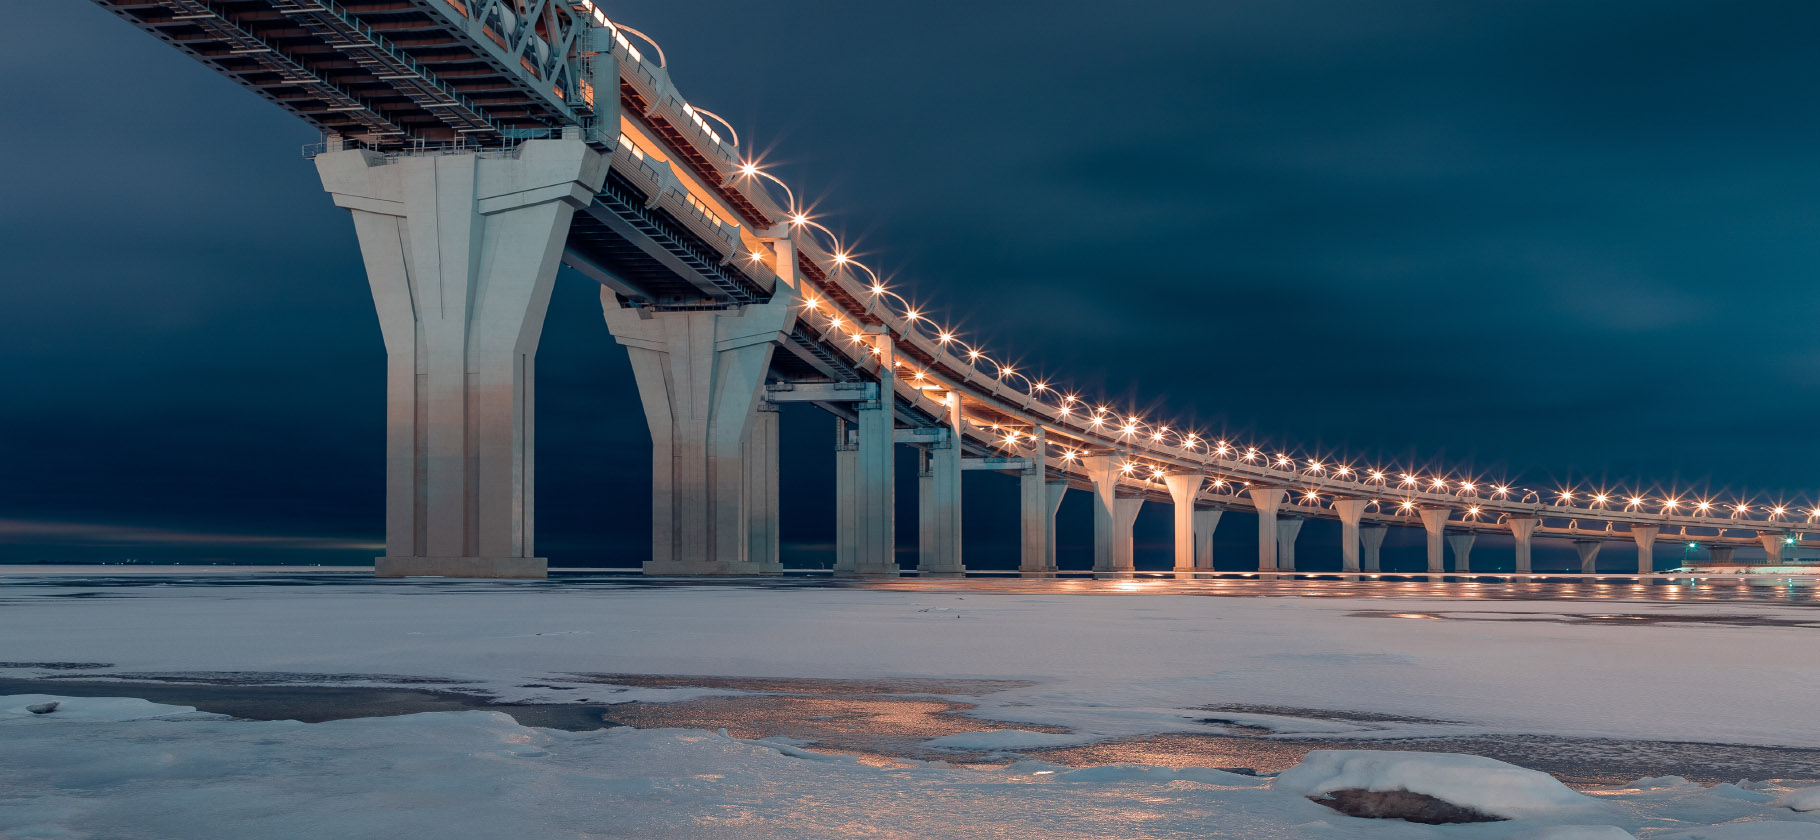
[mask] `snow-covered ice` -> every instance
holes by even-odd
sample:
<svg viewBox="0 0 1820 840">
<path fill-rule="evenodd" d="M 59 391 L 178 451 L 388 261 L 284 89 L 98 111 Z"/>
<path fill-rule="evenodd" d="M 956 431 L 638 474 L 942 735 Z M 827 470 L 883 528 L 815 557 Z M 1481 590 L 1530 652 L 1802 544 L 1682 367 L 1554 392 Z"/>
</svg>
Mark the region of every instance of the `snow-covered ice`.
<svg viewBox="0 0 1820 840">
<path fill-rule="evenodd" d="M 1610 826 L 1642 838 L 1811 838 L 1820 836 L 1818 818 L 1767 803 L 1713 796 L 1697 786 L 1596 791 L 1600 821 L 1588 822 L 1586 809 L 1538 809 L 1509 822 L 1435 826 L 1347 817 L 1263 779 L 1205 769 L 1110 766 L 1075 770 L 1037 762 L 969 769 L 913 761 L 885 767 L 702 731 L 609 729 L 578 733 L 523 727 L 502 713 L 478 711 L 357 719 L 311 724 L 223 719 L 179 707 L 80 697 L 62 699 L 70 714 L 0 716 L 0 835 L 12 840 L 32 838 L 404 838 L 841 838 L 857 836 L 952 838 L 1359 838 L 1610 838 Z M 20 708 L 38 697 L 0 697 L 0 708 Z"/>
<path fill-rule="evenodd" d="M 448 687 L 518 703 L 686 699 L 715 690 L 611 686 L 599 674 L 872 679 L 906 677 L 1012 679 L 1029 683 L 967 701 L 998 729 L 1064 727 L 1079 742 L 1176 732 L 1207 733 L 1206 719 L 1324 739 L 1527 734 L 1820 748 L 1820 715 L 1739 713 L 1742 698 L 1769 698 L 1798 707 L 1820 694 L 1810 628 L 1742 623 L 1566 622 L 1552 619 L 1616 613 L 1682 618 L 1820 620 L 1814 608 L 1739 603 L 1138 596 L 719 586 L 580 588 L 484 583 L 378 583 L 90 588 L 36 585 L 9 589 L 0 577 L 0 663 L 63 662 L 112 663 L 99 670 L 0 669 L 16 676 L 222 672 L 223 679 L 276 683 Z M 1272 707 L 1370 714 L 1351 717 L 1260 713 Z M 1380 618 L 1386 607 L 1447 620 Z M 1223 704 L 1245 704 L 1251 712 L 1207 711 Z M 1133 581 L 1133 591 L 1169 589 Z"/>
<path fill-rule="evenodd" d="M 1506 819 L 1545 816 L 1597 816 L 1602 805 L 1596 800 L 1571 790 L 1550 775 L 1481 756 L 1387 750 L 1317 750 L 1309 752 L 1300 764 L 1280 774 L 1271 785 L 1279 791 L 1310 797 L 1350 788 L 1374 792 L 1403 791 L 1428 795 L 1445 802 Z"/>
</svg>

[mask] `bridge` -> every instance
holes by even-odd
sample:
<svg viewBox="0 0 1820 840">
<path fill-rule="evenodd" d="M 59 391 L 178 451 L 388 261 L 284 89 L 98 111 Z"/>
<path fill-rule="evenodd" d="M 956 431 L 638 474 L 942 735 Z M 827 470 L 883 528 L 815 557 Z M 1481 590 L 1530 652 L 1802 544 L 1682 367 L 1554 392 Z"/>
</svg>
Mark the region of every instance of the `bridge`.
<svg viewBox="0 0 1820 840">
<path fill-rule="evenodd" d="M 918 451 L 918 571 L 933 575 L 963 574 L 961 473 L 973 469 L 1011 474 L 1020 481 L 1020 573 L 1055 574 L 1055 512 L 1070 489 L 1092 496 L 1095 573 L 1131 573 L 1133 520 L 1147 502 L 1173 506 L 1175 573 L 1213 572 L 1212 537 L 1226 510 L 1256 515 L 1260 572 L 1294 572 L 1296 535 L 1306 518 L 1341 522 L 1343 572 L 1375 572 L 1388 527 L 1423 528 L 1429 573 L 1471 572 L 1475 536 L 1507 533 L 1515 542 L 1514 573 L 1530 573 L 1535 539 L 1572 541 L 1588 574 L 1606 542 L 1635 543 L 1639 576 L 1654 572 L 1653 545 L 1662 537 L 1705 546 L 1721 562 L 1741 547 L 1778 563 L 1788 546 L 1814 547 L 1805 534 L 1820 512 L 1779 504 L 1566 488 L 1534 490 L 1453 473 L 1406 471 L 1211 437 L 1155 418 L 1128 415 L 1003 360 L 922 314 L 809 211 L 785 182 L 742 154 L 735 129 L 672 85 L 661 46 L 586 0 L 99 0 L 95 2 L 316 127 L 325 139 L 308 150 L 328 194 L 351 214 L 387 349 L 386 552 L 375 564 L 379 576 L 544 577 L 534 544 L 535 354 L 559 264 L 599 282 L 605 324 L 629 355 L 654 444 L 651 574 L 730 575 L 779 573 L 778 404 L 811 402 L 837 417 L 837 573 L 895 576 L 894 451 L 901 444 Z"/>
</svg>

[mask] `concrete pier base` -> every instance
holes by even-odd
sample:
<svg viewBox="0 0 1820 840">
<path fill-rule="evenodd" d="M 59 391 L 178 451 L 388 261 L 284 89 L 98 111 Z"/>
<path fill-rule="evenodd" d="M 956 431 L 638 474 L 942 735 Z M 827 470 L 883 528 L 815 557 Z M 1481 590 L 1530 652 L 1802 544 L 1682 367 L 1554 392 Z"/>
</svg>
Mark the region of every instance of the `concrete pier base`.
<svg viewBox="0 0 1820 840">
<path fill-rule="evenodd" d="M 1194 501 L 1205 479 L 1198 473 L 1180 473 L 1165 476 L 1165 484 L 1171 496 L 1174 522 L 1173 537 L 1174 556 L 1173 571 L 1177 573 L 1192 573 L 1195 569 L 1195 518 Z"/>
<path fill-rule="evenodd" d="M 1758 538 L 1760 543 L 1766 551 L 1766 563 L 1770 565 L 1777 565 L 1781 563 L 1787 534 L 1778 532 L 1758 532 Z"/>
<path fill-rule="evenodd" d="M 577 139 L 526 141 L 516 151 L 388 157 L 369 150 L 332 151 L 314 159 L 324 189 L 352 216 L 387 352 L 386 499 L 386 554 L 376 565 L 379 574 L 543 578 L 545 565 L 534 549 L 534 360 L 553 283 L 575 209 L 587 206 L 605 178 L 608 161 Z"/>
<path fill-rule="evenodd" d="M 876 399 L 854 403 L 856 421 L 847 445 L 837 453 L 837 497 L 847 506 L 837 518 L 835 573 L 865 576 L 897 576 L 901 572 L 895 555 L 895 493 L 894 478 L 895 408 L 895 351 L 892 337 L 880 327 L 868 327 L 863 338 L 874 351 L 873 372 L 879 384 Z"/>
</svg>

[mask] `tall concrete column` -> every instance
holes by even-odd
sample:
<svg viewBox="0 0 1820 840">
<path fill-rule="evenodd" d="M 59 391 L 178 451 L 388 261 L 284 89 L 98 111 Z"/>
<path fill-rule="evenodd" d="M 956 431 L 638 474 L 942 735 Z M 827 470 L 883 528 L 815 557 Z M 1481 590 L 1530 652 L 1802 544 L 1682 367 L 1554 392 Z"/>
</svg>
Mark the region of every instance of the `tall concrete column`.
<svg viewBox="0 0 1820 840">
<path fill-rule="evenodd" d="M 1418 512 L 1427 534 L 1427 572 L 1432 573 L 1444 573 L 1444 529 L 1451 510 L 1435 507 L 1422 507 Z"/>
<path fill-rule="evenodd" d="M 1056 572 L 1055 553 L 1055 513 L 1067 489 L 1066 482 L 1048 482 L 1046 461 L 1046 431 L 1039 424 L 1033 431 L 1034 438 L 1029 449 L 1030 466 L 1020 473 L 1020 572 L 1031 574 L 1052 574 Z"/>
<path fill-rule="evenodd" d="M 838 416 L 835 421 L 835 455 L 836 477 L 835 502 L 835 558 L 833 568 L 837 574 L 853 574 L 857 568 L 858 542 L 861 530 L 859 524 L 859 507 L 857 499 L 858 467 L 858 439 L 855 424 Z"/>
<path fill-rule="evenodd" d="M 1107 454 L 1085 456 L 1082 460 L 1084 470 L 1093 486 L 1094 571 L 1111 571 L 1115 569 L 1119 548 L 1116 486 L 1119 473 L 1114 456 Z"/>
<path fill-rule="evenodd" d="M 1368 500 L 1356 499 L 1337 499 L 1332 502 L 1332 508 L 1339 517 L 1342 527 L 1341 547 L 1342 551 L 1342 572 L 1360 572 L 1360 550 L 1361 546 L 1360 525 L 1363 510 L 1368 504 Z"/>
<path fill-rule="evenodd" d="M 1734 554 L 1734 546 L 1713 546 L 1709 548 L 1710 562 L 1714 564 L 1729 564 L 1733 562 Z"/>
<path fill-rule="evenodd" d="M 1195 559 L 1196 571 L 1210 571 L 1214 570 L 1213 557 L 1213 537 L 1223 513 L 1222 509 L 1208 509 L 1194 511 Z"/>
<path fill-rule="evenodd" d="M 1359 535 L 1363 550 L 1363 572 L 1381 572 L 1381 547 L 1388 532 L 1388 528 L 1382 525 L 1360 528 Z"/>
<path fill-rule="evenodd" d="M 795 296 L 782 287 L 770 302 L 726 309 L 658 311 L 621 304 L 616 294 L 603 288 L 601 298 L 606 324 L 618 343 L 626 347 L 653 442 L 653 555 L 643 568 L 647 574 L 684 575 L 762 574 L 772 570 L 753 558 L 751 524 L 756 508 L 746 472 L 756 414 L 773 351 L 793 327 Z"/>
<path fill-rule="evenodd" d="M 1594 540 L 1576 540 L 1573 544 L 1578 554 L 1580 561 L 1580 573 L 1585 574 L 1596 574 L 1596 559 L 1603 542 Z"/>
<path fill-rule="evenodd" d="M 920 457 L 923 468 L 919 477 L 919 571 L 926 575 L 959 575 L 965 572 L 962 556 L 962 457 L 958 395 L 950 391 L 946 398 L 941 434 L 938 440 L 922 450 Z"/>
<path fill-rule="evenodd" d="M 368 150 L 331 151 L 314 159 L 324 188 L 352 216 L 387 352 L 386 551 L 374 568 L 379 576 L 545 577 L 547 564 L 534 551 L 534 362 L 553 282 L 575 209 L 587 206 L 605 178 L 608 161 L 578 139 L 527 141 L 513 154 L 477 153 L 390 158 Z"/>
<path fill-rule="evenodd" d="M 1135 520 L 1145 501 L 1142 497 L 1126 497 L 1116 499 L 1115 514 L 1116 535 L 1114 546 L 1116 550 L 1111 567 L 1106 569 L 1096 568 L 1096 572 L 1128 573 L 1134 570 L 1134 542 L 1133 531 Z"/>
<path fill-rule="evenodd" d="M 1174 572 L 1179 573 L 1192 573 L 1195 569 L 1195 519 L 1194 500 L 1199 495 L 1204 479 L 1200 473 L 1179 473 L 1165 476 L 1165 483 L 1171 496 L 1174 512 Z"/>
<path fill-rule="evenodd" d="M 1527 517 L 1511 517 L 1506 519 L 1506 524 L 1510 528 L 1515 544 L 1515 561 L 1514 572 L 1519 573 L 1529 573 L 1533 571 L 1532 554 L 1532 541 L 1533 533 L 1540 523 L 1539 518 Z"/>
<path fill-rule="evenodd" d="M 1254 486 L 1247 491 L 1258 514 L 1259 542 L 1259 572 L 1275 572 L 1278 558 L 1276 516 L 1286 495 L 1281 488 L 1271 488 Z"/>
<path fill-rule="evenodd" d="M 778 456 L 779 436 L 779 414 L 776 405 L 761 399 L 755 409 L 751 429 L 743 449 L 748 505 L 748 559 L 761 574 L 778 574 L 782 572 L 780 553 Z"/>
<path fill-rule="evenodd" d="M 1659 526 L 1649 526 L 1633 525 L 1630 530 L 1638 547 L 1638 575 L 1646 575 L 1654 572 L 1653 546 L 1659 531 Z"/>
<path fill-rule="evenodd" d="M 1276 568 L 1281 571 L 1296 571 L 1295 542 L 1304 521 L 1299 517 L 1278 518 L 1276 525 L 1277 535 L 1276 545 L 1278 554 Z"/>
<path fill-rule="evenodd" d="M 1471 549 L 1476 539 L 1476 535 L 1471 533 L 1448 534 L 1446 538 L 1454 557 L 1456 573 L 1465 573 L 1471 570 L 1469 557 Z"/>
<path fill-rule="evenodd" d="M 1766 552 L 1766 563 L 1770 565 L 1777 565 L 1781 563 L 1787 534 L 1775 532 L 1758 532 L 1758 538 Z"/>
</svg>

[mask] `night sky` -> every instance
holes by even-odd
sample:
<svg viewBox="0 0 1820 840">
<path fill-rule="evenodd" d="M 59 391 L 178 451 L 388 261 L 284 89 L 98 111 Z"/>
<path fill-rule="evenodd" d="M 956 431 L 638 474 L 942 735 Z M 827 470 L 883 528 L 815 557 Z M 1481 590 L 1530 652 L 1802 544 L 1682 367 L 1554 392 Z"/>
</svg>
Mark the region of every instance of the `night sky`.
<svg viewBox="0 0 1820 840">
<path fill-rule="evenodd" d="M 1813 500 L 1820 347 L 1813 334 L 1820 237 L 1820 4 L 1809 2 L 1418 2 L 1040 3 L 668 2 L 609 2 L 609 14 L 657 38 L 685 95 L 732 120 L 744 139 L 905 292 L 996 352 L 1136 412 L 1257 445 L 1512 482 Z M 15 4 L 0 35 L 0 243 L 0 562 L 204 560 L 339 563 L 371 559 L 382 534 L 383 348 L 347 213 L 334 207 L 298 148 L 318 138 L 308 126 L 93 5 L 67 2 Z M 631 565 L 649 556 L 649 440 L 624 354 L 603 327 L 595 284 L 566 270 L 558 280 L 538 359 L 537 549 L 555 565 Z M 832 421 L 798 405 L 784 415 L 785 560 L 816 565 L 832 560 Z M 1015 479 L 969 472 L 965 557 L 973 568 L 1015 567 Z M 1074 493 L 1062 509 L 1062 567 L 1091 563 L 1086 494 Z M 1149 505 L 1137 527 L 1139 569 L 1169 564 L 1168 506 Z M 1252 519 L 1233 514 L 1222 524 L 1216 555 L 1223 566 L 1255 563 Z M 903 452 L 898 543 L 914 558 L 914 477 Z M 1310 524 L 1300 557 L 1337 565 L 1337 526 Z M 1386 565 L 1418 562 L 1419 530 L 1392 536 Z M 1570 550 L 1538 544 L 1538 567 Z"/>
</svg>

